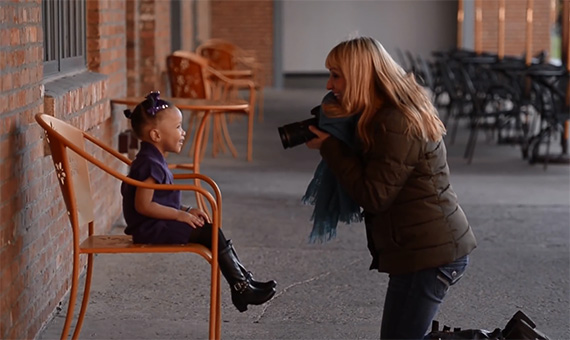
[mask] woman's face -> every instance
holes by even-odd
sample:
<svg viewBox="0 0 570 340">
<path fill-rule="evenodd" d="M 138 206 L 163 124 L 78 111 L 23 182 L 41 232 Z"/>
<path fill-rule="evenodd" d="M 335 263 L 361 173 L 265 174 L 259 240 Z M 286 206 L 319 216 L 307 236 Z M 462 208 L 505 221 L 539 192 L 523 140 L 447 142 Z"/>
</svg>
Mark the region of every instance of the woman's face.
<svg viewBox="0 0 570 340">
<path fill-rule="evenodd" d="M 329 69 L 330 74 L 327 83 L 327 90 L 330 90 L 334 94 L 340 104 L 346 87 L 346 83 L 345 79 L 337 68 L 334 67 Z"/>
</svg>

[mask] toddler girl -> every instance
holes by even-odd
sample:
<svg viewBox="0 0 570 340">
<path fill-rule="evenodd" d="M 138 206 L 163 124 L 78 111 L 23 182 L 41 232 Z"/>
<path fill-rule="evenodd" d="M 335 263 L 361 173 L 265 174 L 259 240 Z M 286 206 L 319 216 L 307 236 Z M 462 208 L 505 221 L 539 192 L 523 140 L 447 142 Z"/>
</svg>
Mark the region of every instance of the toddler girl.
<svg viewBox="0 0 570 340">
<path fill-rule="evenodd" d="M 201 210 L 181 206 L 181 193 L 177 190 L 158 190 L 136 187 L 123 183 L 121 187 L 121 193 L 123 197 L 123 211 L 127 226 L 124 233 L 132 235 L 134 243 L 157 244 L 174 244 L 199 243 L 211 249 L 212 226 L 206 214 Z M 140 149 L 130 168 L 129 177 L 146 183 L 165 184 L 173 184 L 173 177 L 165 158 L 167 152 L 180 152 L 186 134 L 182 127 L 182 115 L 179 109 L 170 103 L 159 98 L 159 92 L 151 92 L 133 111 L 125 110 L 125 116 L 131 120 L 132 129 L 141 142 Z M 271 299 L 275 293 L 276 281 L 260 282 L 253 280 L 251 272 L 247 271 L 240 262 L 230 240 L 226 240 L 222 231 L 218 232 L 218 260 L 221 271 L 231 288 L 232 302 L 240 312 L 247 310 L 247 305 L 260 305 Z"/>
</svg>

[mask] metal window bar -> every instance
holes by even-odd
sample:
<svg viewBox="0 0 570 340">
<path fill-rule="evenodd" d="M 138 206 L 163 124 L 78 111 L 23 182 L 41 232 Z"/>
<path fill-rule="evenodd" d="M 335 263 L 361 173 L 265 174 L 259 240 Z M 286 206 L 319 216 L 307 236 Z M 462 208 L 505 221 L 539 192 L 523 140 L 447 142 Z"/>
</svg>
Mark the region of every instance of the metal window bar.
<svg viewBox="0 0 570 340">
<path fill-rule="evenodd" d="M 82 24 L 78 25 L 74 28 L 75 44 L 76 49 L 75 50 L 75 55 L 79 55 L 83 54 L 83 41 L 82 37 L 85 37 L 83 28 L 85 24 L 85 20 L 83 20 Z M 82 17 L 82 3 L 81 3 L 74 6 L 74 13 L 76 20 L 77 20 Z"/>
<path fill-rule="evenodd" d="M 42 11 L 43 17 L 44 39 L 44 61 L 50 61 L 57 60 L 58 56 L 56 47 L 57 45 L 58 27 L 57 22 L 59 21 L 57 8 L 56 8 L 58 4 L 57 1 L 44 1 Z"/>
<path fill-rule="evenodd" d="M 62 17 L 61 23 L 62 33 L 62 43 L 60 46 L 62 59 L 70 57 L 70 42 L 69 27 L 72 23 L 69 17 L 69 7 L 72 3 L 68 1 L 62 1 L 61 17 Z"/>
</svg>

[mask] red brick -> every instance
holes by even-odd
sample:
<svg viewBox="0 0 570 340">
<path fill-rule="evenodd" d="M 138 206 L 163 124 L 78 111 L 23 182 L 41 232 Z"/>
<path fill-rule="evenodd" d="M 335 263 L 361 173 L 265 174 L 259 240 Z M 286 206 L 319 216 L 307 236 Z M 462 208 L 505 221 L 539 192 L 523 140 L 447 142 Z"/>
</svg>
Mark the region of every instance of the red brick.
<svg viewBox="0 0 570 340">
<path fill-rule="evenodd" d="M 505 0 L 505 55 L 522 55 L 526 50 L 526 2 L 522 5 L 520 0 Z M 534 22 L 532 40 L 532 53 L 535 54 L 542 50 L 550 51 L 550 28 L 548 24 L 550 15 L 550 1 L 534 1 L 534 7 L 533 16 Z M 491 52 L 498 52 L 498 1 L 482 1 L 483 17 L 483 36 L 482 47 L 484 51 Z"/>
<path fill-rule="evenodd" d="M 253 51 L 263 68 L 266 81 L 267 84 L 271 84 L 273 71 L 272 58 L 273 42 L 271 36 L 267 35 L 267 32 L 273 32 L 273 6 L 271 1 L 267 0 L 230 1 L 220 0 L 213 0 L 211 3 L 211 23 L 212 37 L 225 39 L 230 41 L 244 49 Z M 242 23 L 256 23 L 251 25 L 245 25 Z M 246 11 L 242 10 L 245 8 L 249 9 Z"/>
<path fill-rule="evenodd" d="M 0 160 L 3 162 L 10 162 L 11 160 L 12 159 L 8 159 L 14 154 L 15 150 L 13 147 L 13 139 L 9 137 L 10 138 L 0 139 Z"/>
<path fill-rule="evenodd" d="M 0 196 L 3 197 L 11 197 L 15 195 L 17 193 L 19 186 L 17 181 L 9 181 L 1 184 L 0 191 Z"/>
</svg>

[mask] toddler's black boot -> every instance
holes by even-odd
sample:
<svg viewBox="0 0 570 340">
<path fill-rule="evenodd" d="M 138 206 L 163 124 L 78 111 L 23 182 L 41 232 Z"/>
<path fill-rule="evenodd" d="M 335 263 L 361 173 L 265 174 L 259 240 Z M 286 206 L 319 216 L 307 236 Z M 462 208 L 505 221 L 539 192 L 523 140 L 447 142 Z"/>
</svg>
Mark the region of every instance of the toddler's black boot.
<svg viewBox="0 0 570 340">
<path fill-rule="evenodd" d="M 259 305 L 264 303 L 271 299 L 275 293 L 275 288 L 260 288 L 253 286 L 244 273 L 242 272 L 240 264 L 231 247 L 229 246 L 224 249 L 220 250 L 218 258 L 220 270 L 230 286 L 231 290 L 232 302 L 237 309 L 241 312 L 247 311 L 247 305 Z"/>
<path fill-rule="evenodd" d="M 247 270 L 241 263 L 231 241 L 232 240 L 227 240 L 227 245 L 231 250 L 236 259 L 241 271 L 248 280 L 252 286 L 263 290 L 276 287 L 276 282 L 275 280 L 265 281 L 267 282 L 262 282 L 254 280 L 252 272 Z"/>
</svg>

